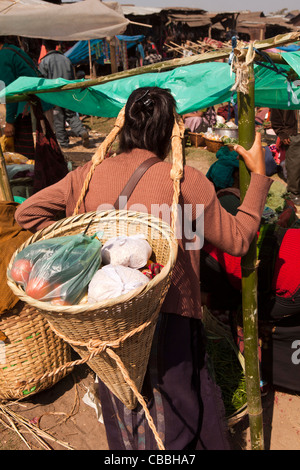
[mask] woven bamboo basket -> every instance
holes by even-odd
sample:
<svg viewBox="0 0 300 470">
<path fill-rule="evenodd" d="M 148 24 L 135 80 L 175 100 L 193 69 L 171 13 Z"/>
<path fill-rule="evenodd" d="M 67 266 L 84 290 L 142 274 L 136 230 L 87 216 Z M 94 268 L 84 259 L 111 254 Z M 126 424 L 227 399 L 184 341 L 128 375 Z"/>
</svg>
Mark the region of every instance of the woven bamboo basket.
<svg viewBox="0 0 300 470">
<path fill-rule="evenodd" d="M 65 219 L 52 225 L 51 229 L 42 231 L 29 238 L 15 253 L 8 266 L 9 271 L 18 252 L 38 240 L 80 233 L 88 227 L 86 234 L 91 235 L 98 231 L 104 231 L 103 243 L 111 237 L 122 235 L 132 235 L 136 233 L 144 233 L 152 247 L 155 261 L 165 266 L 161 272 L 144 287 L 117 298 L 101 303 L 59 307 L 54 306 L 47 302 L 37 301 L 26 295 L 22 287 L 8 277 L 8 284 L 16 295 L 46 318 L 57 335 L 65 339 L 79 354 L 84 359 L 88 357 L 87 363 L 114 394 L 130 409 L 135 408 L 137 401 L 136 395 L 124 377 L 122 372 L 128 375 L 140 392 L 146 369 L 157 317 L 170 283 L 171 269 L 175 263 L 177 251 L 170 226 L 149 215 L 135 212 L 109 211 L 88 213 Z"/>
<path fill-rule="evenodd" d="M 219 141 L 215 141 L 210 139 L 207 139 L 205 136 L 205 143 L 207 147 L 207 150 L 211 152 L 215 153 L 224 145 L 223 143 Z"/>
<path fill-rule="evenodd" d="M 205 146 L 205 140 L 203 136 L 204 135 L 200 133 L 196 133 L 190 132 L 188 134 L 190 138 L 191 144 L 196 147 L 203 146 Z"/>
<path fill-rule="evenodd" d="M 15 283 L 8 275 L 8 284 L 19 298 L 39 311 L 48 321 L 55 333 L 70 344 L 78 353 L 82 359 L 71 364 L 87 363 L 106 385 L 122 402 L 128 409 L 134 409 L 138 402 L 142 405 L 150 427 L 154 433 L 159 449 L 164 449 L 163 444 L 155 429 L 154 424 L 141 393 L 142 387 L 151 349 L 152 341 L 160 309 L 170 285 L 172 270 L 177 258 L 178 245 L 175 234 L 180 187 L 180 183 L 183 173 L 182 142 L 184 135 L 184 124 L 176 116 L 172 136 L 173 164 L 171 173 L 174 189 L 171 217 L 171 226 L 160 219 L 146 213 L 118 210 L 94 212 L 78 215 L 78 211 L 86 192 L 95 167 L 103 161 L 109 146 L 120 131 L 124 119 L 125 107 L 119 114 L 114 128 L 93 157 L 91 169 L 85 181 L 73 216 L 58 222 L 32 236 L 15 252 L 8 267 L 8 273 L 18 252 L 35 241 L 84 232 L 89 235 L 99 231 L 104 231 L 103 243 L 110 238 L 120 235 L 131 235 L 142 232 L 146 237 L 153 250 L 152 259 L 164 266 L 160 273 L 153 278 L 148 284 L 125 295 L 100 303 L 58 307 L 28 297 L 20 286 Z"/>
<path fill-rule="evenodd" d="M 72 368 L 64 369 L 54 374 L 50 374 L 71 360 L 71 347 L 54 333 L 45 317 L 34 308 L 20 301 L 13 310 L 3 313 L 0 317 L 0 332 L 3 339 L 0 345 L 0 401 L 22 399 L 46 389 L 50 388 L 70 372 Z"/>
</svg>

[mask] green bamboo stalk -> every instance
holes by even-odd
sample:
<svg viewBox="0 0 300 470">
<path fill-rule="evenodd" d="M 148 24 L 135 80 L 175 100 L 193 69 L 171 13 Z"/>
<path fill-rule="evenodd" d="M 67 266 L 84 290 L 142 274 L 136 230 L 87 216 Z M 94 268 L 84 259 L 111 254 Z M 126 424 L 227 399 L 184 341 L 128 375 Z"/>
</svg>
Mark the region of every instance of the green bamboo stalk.
<svg viewBox="0 0 300 470">
<path fill-rule="evenodd" d="M 260 377 L 258 353 L 258 329 L 257 306 L 257 264 L 256 245 L 257 241 L 255 237 L 250 246 L 248 253 L 242 257 L 241 263 L 242 273 L 242 296 L 243 318 L 244 349 L 245 367 L 245 378 L 247 398 L 247 404 L 249 420 L 252 450 L 264 450 L 263 422 L 260 386 Z M 254 93 L 254 74 L 253 64 L 248 67 L 249 73 L 249 94 L 238 93 L 239 144 L 249 150 L 252 146 L 255 136 L 255 116 Z M 241 201 L 244 198 L 250 182 L 250 176 L 248 171 L 244 162 L 240 161 L 239 171 L 240 175 L 240 181 Z"/>
</svg>

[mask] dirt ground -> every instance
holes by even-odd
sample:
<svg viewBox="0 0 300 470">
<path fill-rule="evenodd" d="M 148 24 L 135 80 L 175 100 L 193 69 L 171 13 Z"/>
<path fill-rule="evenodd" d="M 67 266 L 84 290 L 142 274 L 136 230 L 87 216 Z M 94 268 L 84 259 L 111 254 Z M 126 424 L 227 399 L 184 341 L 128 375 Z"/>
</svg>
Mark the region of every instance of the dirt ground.
<svg viewBox="0 0 300 470">
<path fill-rule="evenodd" d="M 48 448 L 56 450 L 72 449 L 77 450 L 108 450 L 104 425 L 98 421 L 95 409 L 85 403 L 84 398 L 88 390 L 92 390 L 94 386 L 94 374 L 85 364 L 77 367 L 70 374 L 51 388 L 18 402 L 8 402 L 0 408 L 0 450 L 12 450 L 43 449 Z M 280 390 L 271 389 L 267 395 L 262 398 L 265 446 L 265 450 L 300 450 L 300 397 L 296 394 Z M 67 160 L 72 161 L 74 168 L 89 160 L 104 137 L 102 132 L 98 131 L 91 132 L 91 144 L 89 149 L 83 149 L 78 138 L 71 137 L 71 148 L 64 152 Z M 232 448 L 236 450 L 247 450 L 251 449 L 249 425 L 246 413 L 236 424 L 230 427 Z M 214 155 L 199 149 L 190 149 L 187 153 L 186 160 L 187 164 L 194 166 L 205 173 L 214 159 Z M 3 413 L 3 409 L 6 414 L 8 409 L 16 413 L 14 420 L 16 428 L 12 430 L 12 424 Z M 31 427 L 30 433 L 28 426 L 21 425 L 18 416 L 25 418 Z M 41 430 L 48 434 L 40 436 L 41 440 L 37 440 Z"/>
</svg>

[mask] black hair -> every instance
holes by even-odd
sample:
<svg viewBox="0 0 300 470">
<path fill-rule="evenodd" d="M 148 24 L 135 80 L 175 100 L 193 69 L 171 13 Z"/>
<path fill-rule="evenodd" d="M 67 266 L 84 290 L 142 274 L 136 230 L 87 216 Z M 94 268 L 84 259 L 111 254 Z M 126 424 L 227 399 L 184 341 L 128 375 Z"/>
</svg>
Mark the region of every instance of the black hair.
<svg viewBox="0 0 300 470">
<path fill-rule="evenodd" d="M 43 40 L 43 44 L 48 52 L 49 51 L 55 50 L 58 43 L 56 41 L 47 39 L 45 39 Z"/>
<path fill-rule="evenodd" d="M 21 47 L 20 46 L 19 42 L 18 37 L 14 36 L 2 36 L 0 41 L 2 45 L 3 44 L 6 43 L 12 45 L 19 47 Z"/>
<path fill-rule="evenodd" d="M 168 154 L 174 122 L 174 113 L 176 106 L 175 100 L 168 90 L 157 87 L 143 87 L 136 90 L 129 96 L 125 109 L 125 116 L 124 125 L 120 133 L 119 152 L 127 152 L 135 148 L 142 148 L 150 151 L 156 154 L 159 158 L 164 159 Z"/>
</svg>

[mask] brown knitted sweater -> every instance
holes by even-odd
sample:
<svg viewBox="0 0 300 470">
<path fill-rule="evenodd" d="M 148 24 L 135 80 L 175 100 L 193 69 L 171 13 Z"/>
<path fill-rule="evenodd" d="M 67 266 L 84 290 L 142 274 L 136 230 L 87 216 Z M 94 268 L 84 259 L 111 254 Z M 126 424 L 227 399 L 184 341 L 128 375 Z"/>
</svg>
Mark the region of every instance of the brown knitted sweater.
<svg viewBox="0 0 300 470">
<path fill-rule="evenodd" d="M 270 178 L 252 173 L 248 191 L 235 217 L 222 208 L 216 195 L 213 184 L 199 171 L 189 166 L 185 166 L 181 187 L 180 205 L 191 208 L 189 217 L 195 222 L 197 214 L 197 205 L 204 204 L 204 236 L 206 240 L 222 250 L 236 256 L 244 255 L 248 251 L 249 245 L 258 229 L 267 194 L 272 182 Z M 91 166 L 90 162 L 69 174 L 59 182 L 35 194 L 20 205 L 16 212 L 16 221 L 25 229 L 35 231 L 54 223 L 56 212 L 65 209 L 67 217 L 72 215 L 86 176 Z M 183 237 L 179 242 L 178 258 L 172 276 L 172 283 L 163 306 L 163 311 L 196 318 L 200 318 L 201 306 L 200 283 L 200 249 L 189 249 L 185 243 L 189 237 L 183 231 Z M 154 155 L 150 152 L 140 149 L 135 149 L 129 153 L 124 153 L 105 160 L 96 168 L 80 212 L 94 211 L 101 205 L 108 204 L 113 205 L 133 172 L 143 161 Z M 150 213 L 152 205 L 172 204 L 173 184 L 170 177 L 171 164 L 162 161 L 149 168 L 134 190 L 128 202 L 127 208 L 131 210 L 141 210 L 141 203 Z"/>
</svg>

